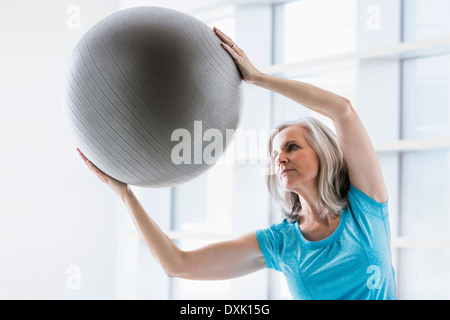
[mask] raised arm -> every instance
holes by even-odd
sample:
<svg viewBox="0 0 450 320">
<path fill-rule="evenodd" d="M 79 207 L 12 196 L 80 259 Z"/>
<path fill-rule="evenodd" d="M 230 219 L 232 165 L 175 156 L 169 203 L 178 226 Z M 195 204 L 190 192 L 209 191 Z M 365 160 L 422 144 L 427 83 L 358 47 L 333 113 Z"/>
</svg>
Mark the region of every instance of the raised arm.
<svg viewBox="0 0 450 320">
<path fill-rule="evenodd" d="M 232 278 L 244 275 L 266 267 L 265 261 L 257 241 L 255 231 L 234 240 L 220 242 L 208 245 L 193 251 L 182 251 L 174 243 L 157 225 L 146 212 L 130 188 L 125 184 L 109 176 L 100 170 L 93 164 L 78 150 L 80 155 L 88 167 L 121 198 L 130 214 L 141 236 L 155 258 L 160 264 L 168 276 L 202 280 L 215 280 Z"/>
<path fill-rule="evenodd" d="M 376 201 L 383 202 L 387 200 L 387 192 L 382 173 L 375 150 L 363 124 L 349 100 L 333 93 L 304 82 L 281 78 L 265 74 L 254 67 L 242 49 L 237 46 L 231 39 L 218 29 L 213 28 L 217 35 L 223 41 L 222 45 L 232 57 L 239 68 L 244 80 L 285 96 L 308 108 L 328 117 L 332 120 L 336 130 L 338 141 L 348 167 L 350 183 Z"/>
</svg>

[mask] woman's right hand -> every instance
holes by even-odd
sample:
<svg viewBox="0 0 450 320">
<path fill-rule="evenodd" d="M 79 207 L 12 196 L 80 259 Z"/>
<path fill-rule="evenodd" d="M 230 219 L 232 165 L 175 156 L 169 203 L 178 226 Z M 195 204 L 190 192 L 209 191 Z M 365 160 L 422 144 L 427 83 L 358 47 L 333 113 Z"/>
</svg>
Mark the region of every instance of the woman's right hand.
<svg viewBox="0 0 450 320">
<path fill-rule="evenodd" d="M 220 30 L 215 27 L 213 29 L 217 36 L 223 41 L 222 46 L 230 55 L 234 60 L 240 71 L 244 81 L 251 83 L 254 83 L 257 79 L 257 78 L 261 73 L 251 62 L 243 50 L 236 45 L 235 42 Z"/>
<path fill-rule="evenodd" d="M 129 191 L 128 185 L 111 177 L 96 167 L 92 162 L 87 159 L 81 151 L 77 148 L 77 150 L 79 154 L 89 168 L 90 169 L 96 174 L 99 179 L 111 187 L 115 193 L 122 197 L 125 193 Z"/>
</svg>

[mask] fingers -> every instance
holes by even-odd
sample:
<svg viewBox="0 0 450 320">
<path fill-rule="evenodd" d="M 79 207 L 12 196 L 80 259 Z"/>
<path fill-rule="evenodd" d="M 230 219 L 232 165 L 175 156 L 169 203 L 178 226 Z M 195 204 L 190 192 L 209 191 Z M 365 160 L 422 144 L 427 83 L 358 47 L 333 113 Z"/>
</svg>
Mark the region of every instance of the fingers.
<svg viewBox="0 0 450 320">
<path fill-rule="evenodd" d="M 99 178 L 101 180 L 104 182 L 107 182 L 107 179 L 105 173 L 104 173 L 99 169 L 90 161 L 86 158 L 82 152 L 81 152 L 78 147 L 76 150 L 77 150 L 79 154 L 86 164 Z"/>
<path fill-rule="evenodd" d="M 77 150 L 79 154 L 86 164 L 87 165 L 90 167 L 94 167 L 93 166 L 95 167 L 84 155 L 77 147 Z"/>
<path fill-rule="evenodd" d="M 240 58 L 239 54 L 235 51 L 236 47 L 234 49 L 232 48 L 227 44 L 223 42 L 222 43 L 222 47 L 225 48 L 228 53 L 232 56 L 235 61 L 236 61 Z"/>
<path fill-rule="evenodd" d="M 233 42 L 232 39 L 231 39 L 221 31 L 218 28 L 214 27 L 213 30 L 215 31 L 216 35 L 218 35 L 220 39 L 228 44 L 232 45 Z"/>
<path fill-rule="evenodd" d="M 76 149 L 79 154 L 81 157 L 85 162 L 89 160 L 84 156 L 84 155 L 79 149 L 78 147 L 77 149 Z"/>
<path fill-rule="evenodd" d="M 230 54 L 237 64 L 240 64 L 240 60 L 244 55 L 243 51 L 239 48 L 236 45 L 230 38 L 217 28 L 215 26 L 213 29 L 218 37 L 223 41 L 221 44 L 224 49 Z"/>
<path fill-rule="evenodd" d="M 222 43 L 224 43 L 230 47 L 230 49 L 237 50 L 239 49 L 231 38 L 230 38 L 217 28 L 215 26 L 213 29 L 218 37 L 224 42 Z"/>
</svg>

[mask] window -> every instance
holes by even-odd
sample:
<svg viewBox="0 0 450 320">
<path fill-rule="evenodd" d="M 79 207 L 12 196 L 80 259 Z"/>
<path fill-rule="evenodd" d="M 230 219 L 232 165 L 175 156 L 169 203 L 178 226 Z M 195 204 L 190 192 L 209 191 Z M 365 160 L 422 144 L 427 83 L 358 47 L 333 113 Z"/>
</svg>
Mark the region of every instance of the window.
<svg viewBox="0 0 450 320">
<path fill-rule="evenodd" d="M 407 41 L 420 40 L 444 36 L 450 36 L 450 21 L 448 18 L 448 14 L 450 11 L 450 2 L 447 0 L 409 0 L 403 1 L 404 9 L 404 40 Z"/>
<path fill-rule="evenodd" d="M 397 268 L 399 299 L 450 299 L 450 293 L 450 243 L 449 239 L 450 229 L 450 188 L 449 184 L 450 172 L 450 156 L 449 145 L 436 149 L 426 147 L 436 140 L 450 139 L 450 56 L 447 49 L 447 54 L 422 56 L 401 61 L 402 78 L 402 100 L 400 126 L 401 138 L 413 141 L 412 146 L 422 139 L 428 139 L 424 150 L 417 146 L 417 150 L 399 153 L 400 182 L 399 240 L 406 239 L 399 247 L 398 264 Z M 403 41 L 423 40 L 446 36 L 450 36 L 450 23 L 445 15 L 450 8 L 450 2 L 437 0 L 425 1 L 421 0 L 403 1 Z"/>
<path fill-rule="evenodd" d="M 401 186 L 402 190 L 401 205 L 402 211 L 401 232 L 401 236 L 420 239 L 427 238 L 446 238 L 450 233 L 450 151 L 433 151 L 431 152 L 408 152 L 402 154 L 401 173 Z"/>
<path fill-rule="evenodd" d="M 232 223 L 231 219 L 232 215 L 232 188 L 233 166 L 229 165 L 216 165 L 200 177 L 179 186 L 174 187 L 173 196 L 173 230 L 187 232 L 213 232 L 228 233 L 232 231 Z"/>
<path fill-rule="evenodd" d="M 403 97 L 402 138 L 407 139 L 450 137 L 450 55 L 443 55 L 416 59 L 408 59 L 403 62 L 403 87 L 404 85 Z"/>
<path fill-rule="evenodd" d="M 278 16 L 284 20 L 283 24 L 279 26 L 280 34 L 276 34 L 275 37 L 281 37 L 283 40 L 280 48 L 281 52 L 277 62 L 280 63 L 286 63 L 309 59 L 313 59 L 321 57 L 353 51 L 356 49 L 357 22 L 357 1 L 353 0 L 302 0 L 280 5 L 279 9 L 282 13 Z"/>
<path fill-rule="evenodd" d="M 401 294 L 401 299 L 410 299 L 414 300 L 431 299 L 442 300 L 450 298 L 450 274 L 449 270 L 450 260 L 450 249 L 428 248 L 405 248 L 401 250 L 400 258 L 401 260 L 401 268 L 397 271 L 399 284 L 398 289 Z"/>
</svg>

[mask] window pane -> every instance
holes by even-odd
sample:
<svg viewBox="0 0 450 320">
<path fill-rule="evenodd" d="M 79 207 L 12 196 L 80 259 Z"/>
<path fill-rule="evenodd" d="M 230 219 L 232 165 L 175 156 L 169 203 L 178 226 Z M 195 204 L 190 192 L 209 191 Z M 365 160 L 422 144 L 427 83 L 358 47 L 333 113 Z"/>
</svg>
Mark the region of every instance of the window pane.
<svg viewBox="0 0 450 320">
<path fill-rule="evenodd" d="M 402 211 L 401 222 L 401 236 L 418 237 L 448 237 L 450 234 L 450 151 L 436 151 L 434 152 L 418 152 L 404 153 L 402 157 L 402 178 L 401 185 L 402 189 L 401 204 Z"/>
<path fill-rule="evenodd" d="M 403 115 L 402 120 L 403 124 L 403 139 L 447 137 L 450 135 L 450 55 L 445 55 L 420 59 L 404 60 L 404 70 Z"/>
<path fill-rule="evenodd" d="M 284 40 L 282 51 L 282 62 L 286 63 L 296 61 L 315 58 L 353 51 L 356 49 L 357 12 L 357 0 L 302 0 L 283 5 L 283 11 L 284 22 L 281 28 L 283 35 L 281 35 Z"/>
<path fill-rule="evenodd" d="M 184 184 L 174 187 L 173 203 L 174 209 L 174 220 L 173 222 L 174 230 L 183 231 L 230 232 L 232 220 L 232 187 L 233 165 L 216 165 L 200 176 L 193 180 Z"/>
<path fill-rule="evenodd" d="M 269 227 L 269 194 L 267 189 L 265 180 L 267 169 L 265 162 L 261 161 L 257 164 L 237 164 L 235 168 L 233 186 L 233 217 L 234 221 L 233 232 L 240 235 L 261 228 L 265 228 Z"/>
<path fill-rule="evenodd" d="M 419 40 L 450 35 L 450 20 L 448 17 L 450 10 L 450 1 L 446 0 L 410 0 L 406 1 L 403 1 L 404 5 L 404 41 L 408 41 Z"/>
<path fill-rule="evenodd" d="M 401 262 L 400 267 L 397 273 L 400 281 L 398 290 L 400 299 L 450 299 L 450 249 L 408 249 L 400 249 Z"/>
</svg>

